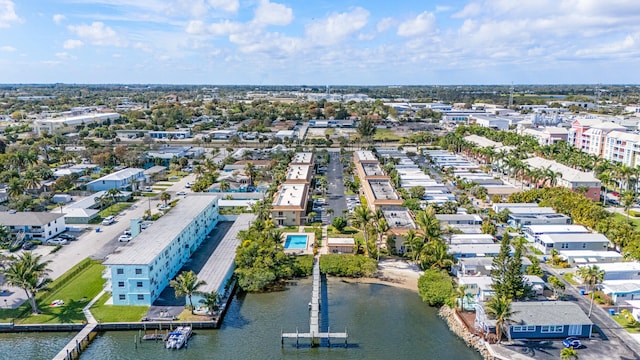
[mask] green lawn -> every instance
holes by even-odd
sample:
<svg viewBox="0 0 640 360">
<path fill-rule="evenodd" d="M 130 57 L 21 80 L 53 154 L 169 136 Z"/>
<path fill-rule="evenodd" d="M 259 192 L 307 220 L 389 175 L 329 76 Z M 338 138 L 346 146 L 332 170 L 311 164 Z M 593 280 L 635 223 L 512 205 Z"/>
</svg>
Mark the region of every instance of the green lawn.
<svg viewBox="0 0 640 360">
<path fill-rule="evenodd" d="M 627 214 L 613 213 L 615 218 L 626 221 L 628 221 L 632 224 L 633 224 L 636 229 L 640 229 L 640 218 L 638 218 L 631 216 L 628 219 L 626 215 Z"/>
<path fill-rule="evenodd" d="M 71 278 L 63 275 L 59 278 L 65 281 L 64 285 L 51 293 L 43 292 L 37 296 L 37 302 L 42 314 L 36 315 L 31 314 L 31 307 L 27 301 L 17 309 L 7 310 L 0 310 L 0 322 L 7 322 L 14 318 L 16 324 L 78 323 L 86 320 L 82 312 L 82 308 L 94 297 L 102 290 L 105 281 L 102 277 L 102 273 L 104 266 L 97 261 L 91 261 L 91 264 Z M 64 305 L 59 307 L 50 307 L 49 304 L 58 299 L 64 301 Z M 61 281 L 53 281 L 51 288 Z M 70 269 L 68 273 L 73 272 L 75 269 Z"/>
<path fill-rule="evenodd" d="M 120 202 L 110 206 L 103 210 L 102 210 L 98 213 L 98 217 L 103 218 L 110 216 L 113 216 L 117 215 L 124 210 L 127 209 L 133 205 L 133 203 Z"/>
<path fill-rule="evenodd" d="M 392 129 L 376 129 L 375 135 L 374 136 L 374 140 L 377 141 L 398 141 L 402 139 L 402 137 L 396 134 L 394 130 Z"/>
<path fill-rule="evenodd" d="M 151 197 L 151 198 L 155 197 L 159 195 L 158 193 L 149 192 L 146 192 L 142 193 L 142 196 L 145 197 Z"/>
<path fill-rule="evenodd" d="M 574 273 L 566 273 L 562 274 L 562 276 L 566 281 L 575 286 L 580 285 L 580 283 L 575 280 L 573 274 Z"/>
<path fill-rule="evenodd" d="M 612 316 L 613 319 L 624 328 L 627 332 L 632 333 L 640 333 L 640 325 L 636 323 L 637 324 L 632 324 L 627 320 L 625 319 L 623 315 L 619 314 Z"/>
<path fill-rule="evenodd" d="M 106 293 L 91 307 L 90 311 L 97 320 L 101 322 L 137 322 L 141 320 L 150 308 L 146 306 L 125 306 L 103 305 L 111 297 L 111 293 Z"/>
<path fill-rule="evenodd" d="M 331 237 L 352 237 L 359 232 L 359 230 L 349 226 L 345 227 L 342 232 L 338 232 L 334 227 L 330 225 L 327 230 L 328 232 L 328 236 Z"/>
<path fill-rule="evenodd" d="M 299 227 L 297 226 L 285 226 L 280 229 L 284 231 L 285 232 L 297 232 L 299 231 Z"/>
</svg>

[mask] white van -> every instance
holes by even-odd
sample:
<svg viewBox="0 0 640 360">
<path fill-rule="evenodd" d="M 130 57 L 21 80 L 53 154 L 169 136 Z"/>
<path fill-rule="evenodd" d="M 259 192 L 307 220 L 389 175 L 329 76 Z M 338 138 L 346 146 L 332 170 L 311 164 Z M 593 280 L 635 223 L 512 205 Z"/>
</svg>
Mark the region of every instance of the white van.
<svg viewBox="0 0 640 360">
<path fill-rule="evenodd" d="M 102 225 L 110 225 L 114 223 L 115 221 L 115 220 L 114 216 L 107 216 L 109 217 L 104 218 L 102 222 Z"/>
</svg>

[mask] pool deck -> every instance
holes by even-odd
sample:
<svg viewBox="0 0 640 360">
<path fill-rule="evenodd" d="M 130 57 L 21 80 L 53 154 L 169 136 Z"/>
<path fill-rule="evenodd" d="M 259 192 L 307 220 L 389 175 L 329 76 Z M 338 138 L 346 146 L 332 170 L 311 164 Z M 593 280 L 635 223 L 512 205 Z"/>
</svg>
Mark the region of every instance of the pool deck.
<svg viewBox="0 0 640 360">
<path fill-rule="evenodd" d="M 305 249 L 298 248 L 284 249 L 284 252 L 288 254 L 299 254 L 297 255 L 306 254 L 313 254 L 313 245 L 315 241 L 315 233 L 297 232 L 284 232 L 283 235 L 284 244 L 288 236 L 307 236 L 307 245 Z"/>
</svg>

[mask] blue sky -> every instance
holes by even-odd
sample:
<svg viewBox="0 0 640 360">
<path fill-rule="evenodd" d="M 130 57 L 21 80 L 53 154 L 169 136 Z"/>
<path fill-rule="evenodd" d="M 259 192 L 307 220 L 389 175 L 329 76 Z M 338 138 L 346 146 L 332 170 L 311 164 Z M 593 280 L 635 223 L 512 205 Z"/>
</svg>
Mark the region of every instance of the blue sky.
<svg viewBox="0 0 640 360">
<path fill-rule="evenodd" d="M 360 85 L 417 84 L 640 83 L 640 0 L 442 0 L 438 1 L 374 0 L 287 0 L 0 0 L 0 83 L 162 83 L 185 84 L 347 84 Z"/>
</svg>

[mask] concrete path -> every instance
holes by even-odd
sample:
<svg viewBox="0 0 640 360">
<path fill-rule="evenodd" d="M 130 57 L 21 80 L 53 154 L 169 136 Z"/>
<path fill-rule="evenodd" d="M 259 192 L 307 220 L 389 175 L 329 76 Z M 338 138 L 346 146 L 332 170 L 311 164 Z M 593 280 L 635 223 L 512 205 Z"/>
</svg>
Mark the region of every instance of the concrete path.
<svg viewBox="0 0 640 360">
<path fill-rule="evenodd" d="M 91 307 L 105 294 L 105 290 L 102 290 L 99 294 L 90 301 L 83 309 L 83 313 L 87 319 L 87 323 L 92 324 L 96 324 L 98 323 L 94 316 L 92 314 L 90 310 Z"/>
</svg>

